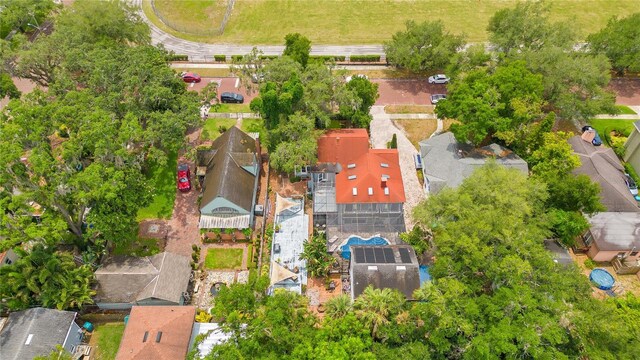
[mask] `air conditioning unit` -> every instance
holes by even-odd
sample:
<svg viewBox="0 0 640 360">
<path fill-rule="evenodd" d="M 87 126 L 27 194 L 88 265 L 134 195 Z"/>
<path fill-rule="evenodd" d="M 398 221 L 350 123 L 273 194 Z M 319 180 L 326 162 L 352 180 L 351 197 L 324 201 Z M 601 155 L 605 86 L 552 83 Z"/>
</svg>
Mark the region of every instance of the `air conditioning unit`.
<svg viewBox="0 0 640 360">
<path fill-rule="evenodd" d="M 263 216 L 264 212 L 264 206 L 260 204 L 256 204 L 254 210 L 254 214 L 257 216 Z"/>
</svg>

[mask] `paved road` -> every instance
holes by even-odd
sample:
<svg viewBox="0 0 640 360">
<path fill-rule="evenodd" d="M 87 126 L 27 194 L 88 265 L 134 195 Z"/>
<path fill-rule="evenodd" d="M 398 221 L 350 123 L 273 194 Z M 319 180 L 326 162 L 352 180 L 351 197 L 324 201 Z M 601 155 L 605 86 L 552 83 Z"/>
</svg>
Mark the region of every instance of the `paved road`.
<svg viewBox="0 0 640 360">
<path fill-rule="evenodd" d="M 188 55 L 191 61 L 202 61 L 215 55 L 241 55 L 249 53 L 254 46 L 250 45 L 220 44 L 208 44 L 195 42 L 182 39 L 176 37 L 163 31 L 149 21 L 143 11 L 140 10 L 141 17 L 147 22 L 151 29 L 152 44 L 163 44 L 166 50 L 174 51 L 177 54 Z M 349 45 L 345 46 L 333 45 L 313 45 L 311 51 L 311 55 L 378 55 L 384 55 L 383 45 Z M 262 45 L 256 46 L 263 51 L 264 55 L 279 55 L 284 51 L 284 46 Z M 129 0 L 134 5 L 141 8 L 141 0 Z"/>
</svg>

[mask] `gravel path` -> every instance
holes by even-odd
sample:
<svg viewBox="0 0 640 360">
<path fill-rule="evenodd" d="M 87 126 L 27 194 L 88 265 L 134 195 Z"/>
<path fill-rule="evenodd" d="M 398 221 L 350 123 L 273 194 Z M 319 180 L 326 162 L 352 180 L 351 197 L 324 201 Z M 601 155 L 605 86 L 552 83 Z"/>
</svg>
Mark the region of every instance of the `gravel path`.
<svg viewBox="0 0 640 360">
<path fill-rule="evenodd" d="M 384 112 L 384 106 L 373 106 L 371 112 L 373 119 L 370 125 L 371 141 L 373 148 L 386 148 L 387 141 L 390 141 L 395 132 L 397 139 L 400 163 L 406 199 L 404 206 L 404 215 L 406 228 L 409 230 L 413 227 L 412 210 L 418 203 L 424 199 L 423 191 L 417 177 L 414 160 L 414 155 L 418 153 L 405 134 L 393 125 L 389 115 Z"/>
</svg>

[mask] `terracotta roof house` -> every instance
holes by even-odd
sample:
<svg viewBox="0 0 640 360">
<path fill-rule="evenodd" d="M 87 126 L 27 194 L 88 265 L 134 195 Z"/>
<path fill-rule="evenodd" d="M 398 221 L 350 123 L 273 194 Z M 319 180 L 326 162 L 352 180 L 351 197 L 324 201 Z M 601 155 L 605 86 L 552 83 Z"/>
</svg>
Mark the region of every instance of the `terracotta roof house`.
<svg viewBox="0 0 640 360">
<path fill-rule="evenodd" d="M 404 232 L 405 228 L 403 213 L 403 205 L 405 201 L 405 193 L 400 169 L 398 151 L 394 149 L 370 149 L 368 133 L 365 129 L 342 129 L 329 131 L 318 139 L 318 165 L 312 168 L 310 185 L 314 198 L 314 226 L 326 226 L 328 234 L 332 232 L 351 233 Z"/>
<path fill-rule="evenodd" d="M 122 310 L 130 308 L 134 305 L 184 305 L 191 274 L 190 258 L 172 253 L 164 252 L 156 255 L 147 257 L 117 256 L 106 261 L 95 273 L 97 285 L 94 301 L 99 308 L 104 309 Z"/>
<path fill-rule="evenodd" d="M 74 347 L 81 343 L 83 336 L 81 328 L 75 323 L 76 313 L 74 312 L 49 309 L 39 307 L 11 313 L 5 325 L 0 331 L 0 360 L 15 360 L 32 359 L 37 356 L 46 356 L 59 345 L 69 352 L 73 352 Z"/>
<path fill-rule="evenodd" d="M 115 360 L 164 360 L 185 359 L 189 348 L 189 344 L 195 317 L 196 309 L 192 306 L 156 306 L 152 307 L 134 306 L 131 310 Z"/>
<path fill-rule="evenodd" d="M 382 289 L 387 288 L 396 289 L 406 296 L 408 299 L 412 299 L 412 293 L 420 287 L 419 264 L 415 252 L 411 246 L 407 245 L 367 246 L 357 246 L 353 245 L 351 248 L 351 259 L 349 272 L 351 285 L 351 296 L 353 300 L 357 297 L 370 285 L 378 289 Z"/>
<path fill-rule="evenodd" d="M 624 161 L 630 164 L 635 169 L 636 173 L 640 173 L 640 121 L 636 121 L 634 124 L 634 128 L 627 140 L 625 144 L 625 148 Z"/>
<path fill-rule="evenodd" d="M 486 164 L 488 159 L 492 159 L 497 163 L 506 167 L 515 168 L 528 175 L 528 166 L 526 162 L 510 150 L 495 143 L 478 149 L 468 144 L 459 143 L 451 132 L 447 132 L 432 137 L 428 139 L 420 141 L 420 152 L 422 159 L 425 191 L 432 193 L 437 193 L 446 187 L 454 188 L 458 186 L 478 168 Z"/>
<path fill-rule="evenodd" d="M 252 226 L 254 218 L 253 211 L 256 202 L 257 190 L 259 182 L 260 162 L 260 149 L 258 141 L 234 126 L 230 128 L 214 141 L 210 150 L 202 151 L 198 153 L 196 174 L 201 182 L 203 191 L 200 206 L 200 228 L 231 228 L 244 229 Z"/>
<path fill-rule="evenodd" d="M 598 183 L 601 189 L 600 194 L 601 202 L 607 210 L 589 218 L 591 228 L 579 240 L 578 247 L 584 249 L 591 258 L 596 261 L 610 261 L 617 257 L 632 260 L 640 259 L 640 208 L 625 183 L 624 168 L 611 148 L 602 146 L 596 147 L 590 143 L 583 140 L 577 135 L 568 140 L 574 151 L 580 158 L 581 166 L 573 172 L 577 174 L 583 174 L 589 176 L 594 182 Z"/>
</svg>

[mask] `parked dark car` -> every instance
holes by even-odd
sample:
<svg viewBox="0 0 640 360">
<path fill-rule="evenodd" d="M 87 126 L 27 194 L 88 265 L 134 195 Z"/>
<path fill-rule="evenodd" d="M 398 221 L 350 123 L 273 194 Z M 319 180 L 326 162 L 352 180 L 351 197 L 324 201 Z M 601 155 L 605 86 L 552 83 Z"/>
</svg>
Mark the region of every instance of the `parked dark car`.
<svg viewBox="0 0 640 360">
<path fill-rule="evenodd" d="M 432 104 L 436 104 L 440 101 L 447 98 L 445 94 L 434 94 L 432 95 L 431 96 L 431 102 Z"/>
<path fill-rule="evenodd" d="M 223 103 L 242 103 L 244 102 L 244 98 L 241 94 L 229 92 L 225 92 L 221 94 L 220 101 Z"/>
<path fill-rule="evenodd" d="M 628 173 L 625 173 L 625 181 L 628 188 L 633 196 L 637 196 L 638 194 L 638 188 L 636 183 L 635 182 Z"/>
<path fill-rule="evenodd" d="M 595 146 L 600 146 L 602 145 L 602 141 L 597 131 L 592 127 L 588 125 L 587 125 L 582 128 L 582 132 L 593 131 L 595 134 L 594 139 L 593 137 L 592 144 Z"/>
<path fill-rule="evenodd" d="M 182 76 L 183 81 L 189 83 L 197 83 L 201 82 L 201 78 L 200 75 L 193 73 L 183 73 Z"/>
<path fill-rule="evenodd" d="M 191 190 L 190 171 L 189 166 L 186 164 L 181 164 L 178 166 L 177 181 L 177 186 L 179 191 L 183 192 L 187 192 Z"/>
</svg>

